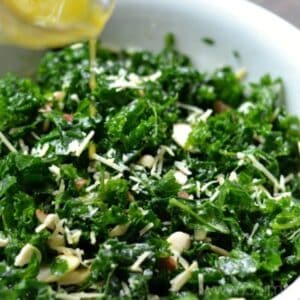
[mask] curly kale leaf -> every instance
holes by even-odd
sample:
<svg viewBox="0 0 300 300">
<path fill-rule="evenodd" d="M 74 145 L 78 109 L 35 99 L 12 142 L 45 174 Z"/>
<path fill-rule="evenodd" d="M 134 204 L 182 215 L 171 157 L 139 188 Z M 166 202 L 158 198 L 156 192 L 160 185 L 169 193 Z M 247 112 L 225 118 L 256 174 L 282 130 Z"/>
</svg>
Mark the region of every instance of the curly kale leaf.
<svg viewBox="0 0 300 300">
<path fill-rule="evenodd" d="M 27 124 L 34 121 L 34 120 L 37 115 L 38 108 L 44 103 L 44 99 L 37 84 L 29 79 L 24 79 L 18 78 L 12 75 L 7 75 L 0 79 L 0 131 L 4 131 L 10 128 L 12 128 Z"/>
</svg>

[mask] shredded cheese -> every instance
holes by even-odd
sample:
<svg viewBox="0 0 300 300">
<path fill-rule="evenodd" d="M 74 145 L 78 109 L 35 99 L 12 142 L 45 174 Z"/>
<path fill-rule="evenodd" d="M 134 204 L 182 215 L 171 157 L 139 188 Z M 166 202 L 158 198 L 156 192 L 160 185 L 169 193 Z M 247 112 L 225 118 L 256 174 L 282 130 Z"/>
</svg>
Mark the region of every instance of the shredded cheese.
<svg viewBox="0 0 300 300">
<path fill-rule="evenodd" d="M 94 245 L 96 244 L 96 235 L 94 231 L 92 231 L 91 230 L 90 235 L 91 244 Z"/>
<path fill-rule="evenodd" d="M 268 170 L 255 158 L 253 154 L 252 154 L 247 155 L 247 156 L 253 164 L 253 166 L 263 173 L 273 184 L 275 189 L 284 190 L 284 188 L 280 185 L 278 181 L 272 173 Z"/>
<path fill-rule="evenodd" d="M 144 235 L 150 230 L 154 227 L 154 223 L 153 222 L 149 222 L 151 223 L 148 223 L 145 227 L 140 230 L 139 235 L 142 236 Z"/>
<path fill-rule="evenodd" d="M 145 251 L 145 252 L 141 254 L 130 268 L 131 271 L 136 272 L 142 272 L 141 265 L 151 254 L 151 251 Z"/>
<path fill-rule="evenodd" d="M 16 148 L 11 144 L 11 143 L 1 131 L 0 132 L 0 141 L 6 146 L 9 151 L 13 152 L 17 152 Z"/>
<path fill-rule="evenodd" d="M 255 224 L 253 227 L 252 231 L 249 236 L 247 242 L 248 245 L 252 245 L 253 239 L 253 237 L 257 231 L 259 227 L 259 225 L 260 224 L 256 223 Z"/>
<path fill-rule="evenodd" d="M 143 84 L 147 82 L 154 82 L 158 80 L 162 73 L 159 71 L 155 72 L 155 73 L 148 76 L 139 76 L 134 73 L 129 73 L 128 75 L 125 69 L 120 69 L 118 75 L 111 75 L 106 78 L 110 81 L 109 86 L 110 89 L 116 89 L 116 91 L 120 91 L 128 88 L 133 89 L 139 89 L 143 88 Z"/>
<path fill-rule="evenodd" d="M 95 133 L 95 132 L 93 129 L 82 141 L 78 146 L 77 150 L 75 152 L 75 156 L 80 157 L 80 156 L 87 146 L 93 137 Z"/>
<path fill-rule="evenodd" d="M 51 165 L 49 168 L 49 171 L 54 174 L 57 178 L 60 178 L 61 172 L 60 173 L 60 168 L 55 165 Z"/>
<path fill-rule="evenodd" d="M 21 149 L 23 153 L 23 154 L 27 155 L 29 152 L 29 148 L 25 143 L 23 139 L 19 139 L 19 144 Z"/>
<path fill-rule="evenodd" d="M 101 293 L 92 293 L 80 292 L 78 293 L 68 293 L 70 294 L 64 293 L 58 293 L 54 296 L 58 299 L 65 300 L 81 300 L 88 299 L 86 300 L 93 299 L 101 299 L 105 297 L 105 295 Z"/>
<path fill-rule="evenodd" d="M 38 148 L 32 148 L 31 153 L 33 156 L 40 157 L 44 157 L 47 153 L 50 147 L 50 144 L 48 143 L 46 143 L 42 145 L 40 144 L 36 147 Z"/>
<path fill-rule="evenodd" d="M 128 167 L 124 165 L 119 165 L 115 163 L 113 159 L 108 159 L 94 153 L 93 158 L 94 159 L 111 168 L 119 172 L 119 173 L 123 173 L 124 171 L 128 170 Z"/>
<path fill-rule="evenodd" d="M 198 107 L 193 105 L 187 104 L 185 103 L 177 102 L 177 106 L 186 110 L 194 112 L 201 114 L 203 114 L 204 111 Z"/>
<path fill-rule="evenodd" d="M 192 175 L 192 173 L 188 168 L 186 165 L 186 161 L 175 161 L 175 163 L 174 164 L 177 169 L 183 173 L 188 176 L 191 175 Z"/>
<path fill-rule="evenodd" d="M 204 295 L 204 275 L 201 273 L 199 273 L 198 276 L 198 293 L 200 296 Z"/>
<path fill-rule="evenodd" d="M 180 291 L 183 286 L 188 282 L 192 275 L 192 273 L 198 269 L 198 264 L 195 260 L 187 269 L 180 273 L 170 281 L 171 286 L 170 289 L 171 292 L 176 292 Z"/>
</svg>

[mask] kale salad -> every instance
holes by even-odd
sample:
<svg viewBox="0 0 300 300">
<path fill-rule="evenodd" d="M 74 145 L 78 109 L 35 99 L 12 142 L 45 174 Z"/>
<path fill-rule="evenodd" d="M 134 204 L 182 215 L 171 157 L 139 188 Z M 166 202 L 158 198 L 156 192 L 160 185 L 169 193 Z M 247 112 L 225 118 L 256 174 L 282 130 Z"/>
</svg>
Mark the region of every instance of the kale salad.
<svg viewBox="0 0 300 300">
<path fill-rule="evenodd" d="M 168 34 L 163 51 L 157 54 L 145 51 L 117 51 L 97 46 L 96 85 L 92 91 L 89 86 L 89 51 L 87 43 L 77 44 L 45 54 L 33 78 L 21 78 L 7 74 L 0 81 L 0 299 L 76 300 L 81 299 L 147 299 L 220 300 L 233 298 L 250 299 L 270 299 L 298 278 L 300 267 L 300 119 L 288 114 L 283 106 L 284 98 L 282 81 L 267 75 L 251 85 L 242 81 L 243 73 L 226 66 L 209 73 L 196 69 L 187 56 L 177 51 L 172 36 Z"/>
</svg>

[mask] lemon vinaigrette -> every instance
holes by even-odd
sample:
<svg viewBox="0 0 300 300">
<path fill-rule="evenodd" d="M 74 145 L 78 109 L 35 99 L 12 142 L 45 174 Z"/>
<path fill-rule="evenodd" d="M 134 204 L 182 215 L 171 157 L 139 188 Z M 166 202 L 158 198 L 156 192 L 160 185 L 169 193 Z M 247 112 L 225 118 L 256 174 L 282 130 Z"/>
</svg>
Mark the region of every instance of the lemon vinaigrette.
<svg viewBox="0 0 300 300">
<path fill-rule="evenodd" d="M 102 31 L 113 10 L 114 1 L 94 0 L 0 0 L 0 41 L 17 45 L 29 48 L 41 48 L 62 46 L 75 41 L 94 38 Z"/>
<path fill-rule="evenodd" d="M 57 47 L 81 40 L 90 40 L 90 87 L 95 89 L 95 75 L 94 71 L 96 63 L 96 38 L 101 33 L 113 10 L 115 2 L 114 0 L 0 0 L 0 42 L 17 45 L 22 47 L 38 49 L 52 47 Z"/>
</svg>

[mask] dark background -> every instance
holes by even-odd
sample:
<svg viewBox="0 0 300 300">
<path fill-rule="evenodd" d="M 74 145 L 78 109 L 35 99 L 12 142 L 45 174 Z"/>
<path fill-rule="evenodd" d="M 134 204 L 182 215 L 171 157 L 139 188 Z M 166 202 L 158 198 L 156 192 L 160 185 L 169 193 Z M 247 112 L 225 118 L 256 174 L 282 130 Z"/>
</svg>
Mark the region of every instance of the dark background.
<svg viewBox="0 0 300 300">
<path fill-rule="evenodd" d="M 252 2 L 256 3 L 270 10 L 279 15 L 293 24 L 300 28 L 300 0 L 252 0 Z"/>
</svg>

